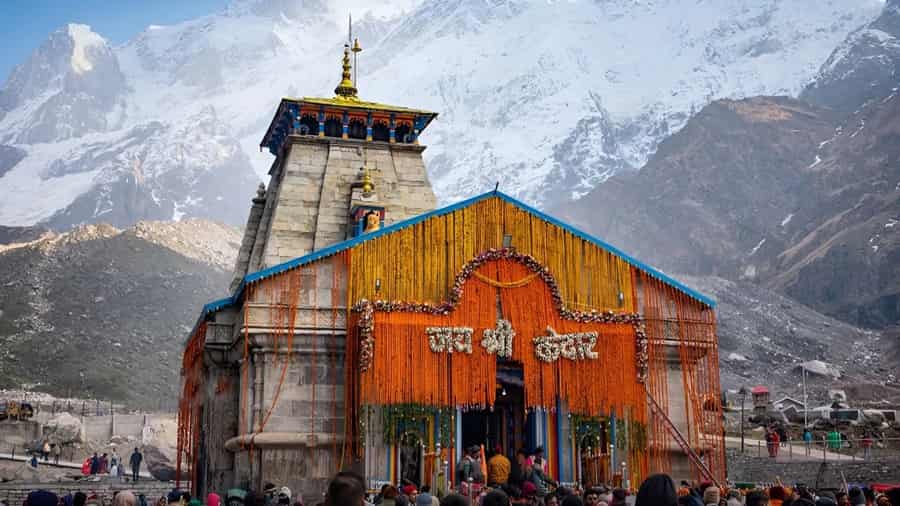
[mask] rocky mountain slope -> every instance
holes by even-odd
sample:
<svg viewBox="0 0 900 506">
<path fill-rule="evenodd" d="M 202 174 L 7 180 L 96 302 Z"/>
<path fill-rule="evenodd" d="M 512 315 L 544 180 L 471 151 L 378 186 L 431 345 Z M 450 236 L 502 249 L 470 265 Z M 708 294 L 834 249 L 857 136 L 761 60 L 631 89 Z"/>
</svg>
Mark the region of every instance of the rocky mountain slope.
<svg viewBox="0 0 900 506">
<path fill-rule="evenodd" d="M 800 364 L 818 360 L 828 374 L 808 374 L 807 387 L 811 399 L 824 400 L 828 389 L 854 390 L 854 400 L 900 402 L 900 380 L 892 350 L 896 346 L 892 337 L 875 331 L 861 329 L 822 314 L 797 301 L 748 281 L 730 281 L 714 276 L 677 276 L 689 285 L 717 299 L 720 370 L 723 389 L 732 390 L 764 383 L 778 395 L 798 396 L 801 392 Z M 866 385 L 865 391 L 858 389 L 862 385 Z"/>
<path fill-rule="evenodd" d="M 715 98 L 798 93 L 835 46 L 853 29 L 874 19 L 881 6 L 880 0 L 724 0 L 710 3 L 683 0 L 582 2 L 426 0 L 404 15 L 385 18 L 365 17 L 353 27 L 366 49 L 360 56 L 360 87 L 363 98 L 433 109 L 443 113 L 426 134 L 428 166 L 438 194 L 447 203 L 488 189 L 501 180 L 506 191 L 536 203 L 562 202 L 584 194 L 613 174 L 642 166 L 662 138 L 680 129 L 691 113 Z M 81 25 L 69 25 L 52 34 L 28 61 L 15 68 L 0 91 L 0 225 L 31 225 L 40 223 L 58 230 L 84 223 L 106 222 L 126 227 L 141 219 L 174 219 L 201 216 L 242 224 L 244 203 L 268 169 L 272 157 L 258 153 L 257 143 L 281 95 L 330 95 L 337 78 L 340 48 L 346 33 L 345 16 L 326 1 L 237 0 L 222 12 L 171 26 L 153 26 L 118 48 Z"/>
<path fill-rule="evenodd" d="M 82 226 L 60 235 L 52 234 L 31 242 L 12 244 L 0 250 L 0 389 L 26 385 L 61 396 L 68 394 L 67 387 L 84 396 L 125 401 L 138 406 L 156 407 L 157 401 L 175 396 L 184 337 L 194 323 L 199 306 L 224 293 L 240 239 L 239 231 L 223 225 L 193 219 L 177 223 L 142 222 L 130 229 L 120 231 L 106 224 Z"/>
<path fill-rule="evenodd" d="M 895 92 L 844 120 L 832 110 L 814 107 L 793 99 L 772 97 L 717 102 L 703 109 L 682 131 L 662 143 L 656 155 L 640 172 L 614 177 L 575 205 L 560 212 L 600 236 L 670 270 L 695 274 L 713 274 L 731 279 L 747 279 L 778 290 L 831 315 L 859 325 L 882 327 L 900 319 L 900 233 L 900 99 Z"/>
<path fill-rule="evenodd" d="M 782 96 L 716 101 L 696 114 L 681 131 L 661 143 L 655 155 L 638 173 L 617 175 L 562 213 L 594 232 L 672 271 L 754 281 L 786 294 L 821 311 L 857 325 L 881 327 L 900 321 L 900 75 L 894 71 L 900 52 L 900 1 L 890 0 L 879 18 L 848 38 L 825 63 L 816 80 L 801 95 L 815 104 Z M 883 33 L 876 44 L 862 34 Z M 859 94 L 843 94 L 846 89 L 863 89 Z"/>
<path fill-rule="evenodd" d="M 900 73 L 900 0 L 887 0 L 879 17 L 851 33 L 846 40 L 835 49 L 814 79 L 801 93 L 800 98 L 810 103 L 848 113 L 855 111 L 868 102 L 886 97 L 896 90 Z"/>
</svg>

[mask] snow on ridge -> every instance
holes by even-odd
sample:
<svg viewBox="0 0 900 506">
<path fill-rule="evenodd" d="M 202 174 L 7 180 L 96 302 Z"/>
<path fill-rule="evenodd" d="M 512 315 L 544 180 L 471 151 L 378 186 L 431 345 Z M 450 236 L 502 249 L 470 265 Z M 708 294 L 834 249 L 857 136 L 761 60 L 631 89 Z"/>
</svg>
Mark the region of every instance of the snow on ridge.
<svg viewBox="0 0 900 506">
<path fill-rule="evenodd" d="M 539 206 L 577 198 L 619 171 L 641 167 L 661 139 L 680 129 L 691 111 L 721 97 L 736 98 L 760 94 L 796 94 L 850 30 L 872 19 L 871 0 L 849 7 L 850 0 L 833 0 L 814 10 L 819 1 L 725 0 L 712 4 L 681 0 L 635 4 L 631 1 L 573 2 L 516 1 L 501 5 L 475 0 L 452 4 L 434 0 L 416 5 L 413 12 L 373 38 L 361 37 L 359 88 L 363 99 L 434 110 L 442 114 L 424 134 L 426 166 L 442 204 L 488 190 L 499 180 L 515 195 Z M 163 166 L 154 162 L 167 156 L 186 161 L 178 173 L 194 181 L 206 162 L 227 159 L 235 144 L 263 180 L 273 160 L 267 152 L 259 153 L 258 144 L 281 96 L 330 96 L 339 76 L 340 48 L 346 35 L 346 17 L 337 25 L 332 21 L 335 5 L 320 13 L 308 5 L 274 0 L 235 1 L 230 9 L 172 25 L 154 26 L 111 50 L 128 85 L 121 106 L 129 114 L 109 120 L 110 129 L 124 130 L 161 122 L 169 132 L 191 131 L 196 124 L 193 118 L 211 106 L 222 131 L 201 132 L 186 154 L 160 141 L 149 147 L 145 167 Z M 81 73 L 100 67 L 89 48 L 107 42 L 84 25 L 70 25 L 78 51 L 73 51 L 72 68 Z M 22 115 L 17 108 L 0 121 L 0 138 L 36 121 L 35 114 Z M 0 224 L 17 211 L 4 201 L 6 180 L 0 181 Z M 274 16 L 277 7 L 295 4 L 309 16 Z M 66 205 L 35 190 L 30 196 L 49 209 Z M 172 214 L 196 212 L 183 200 Z M 264 6 L 269 18 L 243 6 Z M 106 154 L 118 137 L 103 141 Z M 326 19 L 324 23 L 308 23 L 313 14 Z"/>
<path fill-rule="evenodd" d="M 71 62 L 72 69 L 77 74 L 81 74 L 93 70 L 93 64 L 90 60 L 87 53 L 87 49 L 93 47 L 102 47 L 106 45 L 106 40 L 98 34 L 92 31 L 91 27 L 87 25 L 71 23 L 67 27 L 68 33 L 73 43 Z"/>
</svg>

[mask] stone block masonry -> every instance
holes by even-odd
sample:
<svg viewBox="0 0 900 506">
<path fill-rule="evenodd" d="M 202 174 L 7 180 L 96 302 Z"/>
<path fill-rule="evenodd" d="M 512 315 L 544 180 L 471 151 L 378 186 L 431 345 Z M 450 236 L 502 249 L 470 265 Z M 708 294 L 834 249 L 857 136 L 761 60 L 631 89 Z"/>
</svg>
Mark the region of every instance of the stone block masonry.
<svg viewBox="0 0 900 506">
<path fill-rule="evenodd" d="M 863 483 L 880 482 L 895 483 L 900 482 L 900 456 L 867 462 L 854 461 L 830 461 L 826 462 L 814 460 L 810 461 L 773 462 L 771 458 L 743 455 L 734 450 L 728 450 L 728 479 L 735 482 L 771 483 L 778 477 L 786 484 L 801 482 L 814 487 L 819 480 L 819 487 L 839 487 L 845 478 L 848 483 Z"/>
<path fill-rule="evenodd" d="M 379 202 L 387 209 L 386 224 L 394 223 L 434 209 L 436 199 L 430 186 L 422 157 L 423 146 L 390 145 L 386 143 L 365 143 L 349 140 L 291 137 L 289 146 L 275 170 L 267 195 L 266 211 L 262 211 L 250 267 L 251 271 L 281 263 L 344 240 L 351 228 L 349 220 L 352 185 L 358 179 L 361 167 L 365 165 L 372 171 Z"/>
</svg>

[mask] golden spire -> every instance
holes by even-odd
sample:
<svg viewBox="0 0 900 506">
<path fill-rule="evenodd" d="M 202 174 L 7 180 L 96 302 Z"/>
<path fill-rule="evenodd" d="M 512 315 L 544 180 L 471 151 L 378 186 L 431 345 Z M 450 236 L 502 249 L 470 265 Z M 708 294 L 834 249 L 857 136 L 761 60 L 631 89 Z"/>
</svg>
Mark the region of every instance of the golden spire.
<svg viewBox="0 0 900 506">
<path fill-rule="evenodd" d="M 357 90 L 351 78 L 350 50 L 349 44 L 345 44 L 342 65 L 342 79 L 338 86 L 335 89 L 335 94 L 340 97 L 353 100 L 357 99 Z"/>
</svg>

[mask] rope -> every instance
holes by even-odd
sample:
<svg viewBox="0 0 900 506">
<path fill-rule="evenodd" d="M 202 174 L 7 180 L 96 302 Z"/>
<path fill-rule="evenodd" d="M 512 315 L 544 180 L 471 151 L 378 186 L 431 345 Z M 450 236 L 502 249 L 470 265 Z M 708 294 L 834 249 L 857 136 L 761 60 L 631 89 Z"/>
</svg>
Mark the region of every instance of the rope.
<svg viewBox="0 0 900 506">
<path fill-rule="evenodd" d="M 473 271 L 473 275 L 480 280 L 496 288 L 516 288 L 524 286 L 528 284 L 538 276 L 538 273 L 533 273 L 515 281 L 507 282 L 503 282 L 489 278 L 481 274 L 477 271 Z"/>
</svg>

